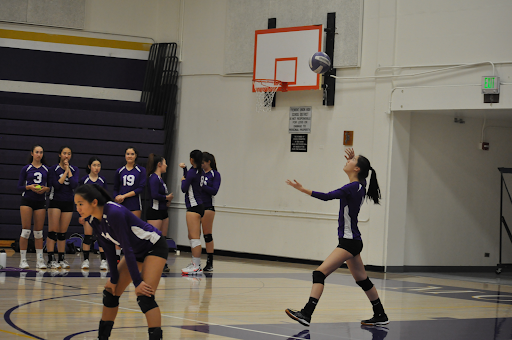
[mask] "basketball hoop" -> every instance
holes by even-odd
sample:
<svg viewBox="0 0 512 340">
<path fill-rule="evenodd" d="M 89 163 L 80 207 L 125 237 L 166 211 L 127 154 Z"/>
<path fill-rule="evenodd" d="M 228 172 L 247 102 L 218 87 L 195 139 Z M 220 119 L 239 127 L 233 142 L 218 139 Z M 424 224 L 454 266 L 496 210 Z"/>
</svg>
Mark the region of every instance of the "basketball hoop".
<svg viewBox="0 0 512 340">
<path fill-rule="evenodd" d="M 276 92 L 280 87 L 282 92 L 286 92 L 288 83 L 277 80 L 263 79 L 254 79 L 253 82 L 254 88 L 257 95 L 256 108 L 257 112 L 270 112 L 272 107 L 272 103 Z"/>
</svg>

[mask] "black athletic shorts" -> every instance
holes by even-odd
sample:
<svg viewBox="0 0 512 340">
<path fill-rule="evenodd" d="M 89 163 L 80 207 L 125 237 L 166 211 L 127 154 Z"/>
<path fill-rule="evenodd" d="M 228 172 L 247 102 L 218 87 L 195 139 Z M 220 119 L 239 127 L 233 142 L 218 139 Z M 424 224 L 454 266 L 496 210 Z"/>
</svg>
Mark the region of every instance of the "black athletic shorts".
<svg viewBox="0 0 512 340">
<path fill-rule="evenodd" d="M 347 239 L 343 238 L 339 238 L 339 243 L 337 247 L 345 250 L 352 254 L 354 256 L 359 255 L 363 248 L 363 242 L 360 240 Z"/>
<path fill-rule="evenodd" d="M 193 212 L 199 214 L 202 218 L 204 215 L 204 213 L 205 209 L 203 205 L 204 204 L 202 204 L 189 208 L 187 208 L 187 212 Z"/>
<path fill-rule="evenodd" d="M 31 208 L 35 211 L 35 210 L 46 209 L 46 202 L 45 200 L 41 201 L 37 201 L 25 198 L 26 197 L 22 197 L 20 206 L 27 206 Z"/>
<path fill-rule="evenodd" d="M 49 209 L 52 208 L 56 208 L 61 210 L 61 212 L 72 212 L 74 211 L 74 207 L 75 205 L 73 201 L 60 201 L 50 200 Z"/>
<path fill-rule="evenodd" d="M 169 250 L 165 237 L 161 236 L 159 240 L 155 243 L 147 253 L 141 257 L 136 258 L 137 263 L 138 262 L 143 263 L 146 257 L 149 256 L 157 256 L 167 260 L 168 256 Z"/>
<path fill-rule="evenodd" d="M 167 209 L 165 210 L 156 210 L 151 208 L 147 210 L 146 215 L 146 219 L 149 220 L 165 220 L 167 217 L 168 219 L 168 213 Z"/>
<path fill-rule="evenodd" d="M 207 210 L 215 212 L 215 207 L 211 206 L 212 207 L 205 207 L 204 210 L 206 211 Z"/>
</svg>

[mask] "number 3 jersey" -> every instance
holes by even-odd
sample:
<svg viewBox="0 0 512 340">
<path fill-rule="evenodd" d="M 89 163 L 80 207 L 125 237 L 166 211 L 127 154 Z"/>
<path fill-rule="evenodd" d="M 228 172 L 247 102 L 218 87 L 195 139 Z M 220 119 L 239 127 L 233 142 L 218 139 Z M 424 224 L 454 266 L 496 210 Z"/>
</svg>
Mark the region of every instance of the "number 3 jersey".
<svg viewBox="0 0 512 340">
<path fill-rule="evenodd" d="M 119 195 L 123 195 L 132 191 L 134 191 L 136 195 L 125 199 L 121 204 L 131 211 L 142 210 L 140 195 L 143 191 L 146 184 L 146 168 L 137 165 L 129 171 L 125 166 L 118 169 L 115 178 L 113 195 L 114 193 L 114 198 Z"/>
<path fill-rule="evenodd" d="M 18 185 L 18 190 L 22 192 L 22 197 L 32 200 L 37 201 L 46 201 L 46 195 L 36 193 L 31 190 L 26 190 L 26 186 L 35 184 L 36 185 L 47 186 L 48 174 L 49 169 L 44 165 L 39 166 L 41 167 L 35 168 L 32 164 L 28 164 L 22 168 L 19 178 Z"/>
<path fill-rule="evenodd" d="M 48 178 L 48 186 L 51 187 L 50 195 L 49 196 L 50 200 L 72 202 L 74 201 L 74 189 L 76 189 L 78 185 L 79 175 L 79 169 L 71 165 L 69 165 L 72 175 L 71 177 L 67 177 L 62 184 L 58 180 L 64 175 L 65 171 L 58 163 L 49 169 Z"/>
</svg>

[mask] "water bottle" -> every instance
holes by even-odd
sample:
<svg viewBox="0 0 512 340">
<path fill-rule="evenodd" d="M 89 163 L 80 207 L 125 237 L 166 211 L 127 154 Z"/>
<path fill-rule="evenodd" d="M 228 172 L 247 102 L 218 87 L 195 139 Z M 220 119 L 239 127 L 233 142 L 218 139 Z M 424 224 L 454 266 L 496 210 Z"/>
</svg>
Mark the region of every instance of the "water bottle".
<svg viewBox="0 0 512 340">
<path fill-rule="evenodd" d="M 6 254 L 5 250 L 1 249 L 0 252 L 0 269 L 2 269 L 6 267 Z"/>
</svg>

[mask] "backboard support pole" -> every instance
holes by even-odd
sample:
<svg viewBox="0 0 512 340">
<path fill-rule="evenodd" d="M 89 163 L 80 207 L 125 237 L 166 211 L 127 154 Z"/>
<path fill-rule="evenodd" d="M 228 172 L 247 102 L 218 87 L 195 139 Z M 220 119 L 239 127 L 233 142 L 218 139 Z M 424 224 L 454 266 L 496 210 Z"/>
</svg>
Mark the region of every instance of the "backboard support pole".
<svg viewBox="0 0 512 340">
<path fill-rule="evenodd" d="M 323 85 L 322 85 L 324 93 L 323 98 L 323 106 L 334 106 L 335 96 L 335 91 L 336 79 L 330 76 L 332 75 L 336 76 L 336 69 L 332 66 L 334 62 L 334 49 L 336 30 L 336 13 L 332 12 L 327 14 L 327 26 L 324 30 L 326 33 L 326 38 L 325 53 L 330 57 L 331 61 L 331 68 L 328 72 L 323 75 Z"/>
</svg>

